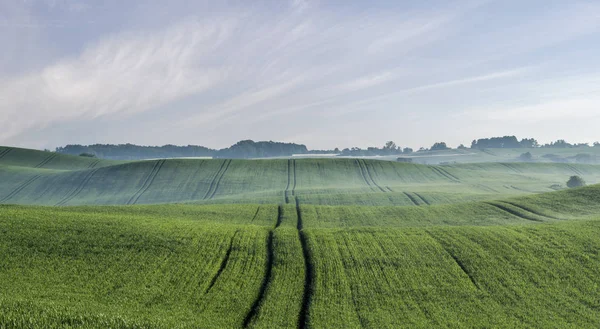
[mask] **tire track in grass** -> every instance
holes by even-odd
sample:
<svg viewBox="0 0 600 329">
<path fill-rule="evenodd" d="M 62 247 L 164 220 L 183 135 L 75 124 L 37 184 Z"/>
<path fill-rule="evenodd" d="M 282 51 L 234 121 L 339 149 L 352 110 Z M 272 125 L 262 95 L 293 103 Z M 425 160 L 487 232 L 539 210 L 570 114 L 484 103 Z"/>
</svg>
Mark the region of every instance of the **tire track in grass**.
<svg viewBox="0 0 600 329">
<path fill-rule="evenodd" d="M 583 176 L 584 174 L 580 170 L 573 166 L 569 164 L 567 166 L 570 170 L 574 172 L 578 175 Z"/>
<path fill-rule="evenodd" d="M 165 161 L 163 160 L 158 160 L 154 165 L 151 171 L 146 178 L 143 184 L 142 185 L 127 202 L 128 205 L 132 204 L 132 202 L 137 201 L 138 198 L 139 200 L 139 196 L 145 188 L 154 175 L 160 165 L 161 161 Z"/>
<path fill-rule="evenodd" d="M 99 170 L 99 168 L 90 171 L 76 188 L 64 198 L 56 204 L 54 205 L 56 206 L 60 206 L 64 205 L 71 200 L 77 196 L 83 189 L 91 179 L 94 174 Z"/>
<path fill-rule="evenodd" d="M 431 168 L 437 173 L 452 181 L 456 182 L 460 182 L 460 179 L 455 176 L 451 174 L 447 171 L 441 168 L 432 166 Z"/>
<path fill-rule="evenodd" d="M 374 185 L 380 190 L 385 193 L 386 193 L 386 190 L 384 189 L 376 183 L 368 167 L 368 165 L 364 159 L 362 161 L 367 174 L 367 176 L 373 184 Z"/>
<path fill-rule="evenodd" d="M 507 163 L 499 163 L 503 166 L 513 171 L 518 174 L 520 174 L 523 172 L 519 170 L 515 167 Z"/>
<path fill-rule="evenodd" d="M 264 276 L 257 299 L 254 302 L 250 310 L 247 314 L 244 320 L 243 325 L 244 328 L 248 328 L 252 320 L 256 315 L 265 297 L 266 292 L 269 284 L 271 280 L 273 264 L 274 255 L 273 234 L 274 236 L 273 230 L 270 230 L 267 241 L 267 262 Z"/>
<path fill-rule="evenodd" d="M 549 218 L 550 219 L 561 220 L 561 218 L 556 217 L 544 214 L 541 213 L 541 212 L 534 210 L 529 207 L 520 205 L 510 201 L 504 201 L 506 200 L 500 202 L 510 205 L 514 207 L 519 208 L 525 211 L 541 217 Z"/>
<path fill-rule="evenodd" d="M 256 211 L 251 221 L 252 222 L 256 219 L 258 215 L 260 210 L 260 206 L 258 206 Z"/>
<path fill-rule="evenodd" d="M 288 159 L 287 164 L 287 183 L 284 194 L 285 199 L 285 203 L 288 204 L 289 202 L 289 191 L 291 184 L 292 169 L 291 168 L 292 164 L 292 160 L 290 159 Z"/>
<path fill-rule="evenodd" d="M 384 187 L 391 192 L 394 192 L 390 187 L 386 186 Z"/>
<path fill-rule="evenodd" d="M 215 187 L 212 193 L 209 198 L 209 199 L 213 199 L 220 185 L 222 179 L 229 168 L 230 165 L 232 161 L 233 160 L 229 159 L 224 169 L 221 173 L 215 185 Z"/>
<path fill-rule="evenodd" d="M 407 192 L 403 192 L 403 194 L 409 198 L 410 200 L 415 206 L 419 206 L 420 205 L 416 199 L 411 195 Z"/>
<path fill-rule="evenodd" d="M 209 188 L 205 194 L 206 195 L 202 198 L 205 200 L 206 200 L 212 191 L 216 182 L 221 172 L 225 166 L 228 161 L 229 160 L 224 160 L 213 178 L 210 184 Z"/>
<path fill-rule="evenodd" d="M 484 202 L 487 204 L 497 208 L 514 216 L 519 217 L 526 220 L 537 222 L 543 222 L 543 221 L 537 218 L 523 214 L 520 213 L 504 205 L 496 203 L 488 202 Z"/>
<path fill-rule="evenodd" d="M 0 199 L 0 203 L 4 202 L 10 199 L 20 192 L 35 181 L 36 180 L 42 176 L 40 175 L 36 175 L 27 180 L 6 196 L 4 198 Z"/>
<path fill-rule="evenodd" d="M 13 150 L 13 148 L 9 148 L 11 147 L 5 149 L 1 152 L 0 153 L 0 159 L 2 158 Z"/>
<path fill-rule="evenodd" d="M 135 204 L 143 194 L 147 191 L 154 181 L 162 167 L 166 161 L 167 160 L 159 160 L 160 163 L 154 172 L 154 173 L 146 185 L 135 198 L 130 204 Z"/>
<path fill-rule="evenodd" d="M 292 195 L 294 196 L 297 194 L 295 194 L 297 183 L 297 164 L 295 158 L 293 161 L 292 159 L 293 169 L 293 180 Z"/>
<path fill-rule="evenodd" d="M 277 219 L 275 227 L 276 230 L 281 224 L 283 219 L 283 207 L 284 206 L 280 205 L 278 207 Z"/>
<path fill-rule="evenodd" d="M 412 193 L 417 196 L 420 199 L 427 205 L 431 205 L 431 203 L 421 195 L 415 192 Z"/>
<path fill-rule="evenodd" d="M 220 266 L 217 272 L 213 277 L 209 285 L 205 291 L 205 294 L 208 294 L 209 292 L 215 284 L 218 279 L 227 266 L 231 253 L 233 248 L 234 240 L 239 230 L 233 234 L 233 235 L 230 240 L 229 248 L 226 252 L 225 256 L 221 262 Z"/>
<path fill-rule="evenodd" d="M 474 286 L 475 286 L 477 290 L 482 290 L 480 286 L 475 279 L 473 275 L 459 258 L 454 254 L 440 241 L 433 235 L 428 231 L 425 231 L 427 235 L 428 235 L 447 253 L 454 261 L 457 264 L 464 274 L 466 274 L 469 279 Z"/>
<path fill-rule="evenodd" d="M 367 180 L 366 175 L 363 168 L 361 163 L 359 159 L 355 159 L 355 161 L 359 168 L 359 170 L 363 179 L 363 180 L 368 187 L 373 191 L 375 191 L 375 190 L 369 181 Z"/>
<path fill-rule="evenodd" d="M 90 169 L 97 167 L 96 166 L 100 161 L 101 160 L 97 160 L 91 163 L 90 164 L 87 168 Z"/>
<path fill-rule="evenodd" d="M 46 158 L 35 166 L 35 168 L 41 168 L 47 164 L 54 159 L 58 155 L 57 153 L 53 153 Z"/>
<path fill-rule="evenodd" d="M 303 230 L 303 225 L 302 214 L 298 198 L 296 198 L 297 226 L 298 233 L 302 249 L 305 267 L 305 273 L 304 288 L 301 307 L 298 320 L 298 328 L 303 329 L 307 327 L 307 323 L 312 295 L 312 290 L 314 274 L 313 273 L 314 270 L 312 264 L 308 241 L 305 233 Z"/>
</svg>

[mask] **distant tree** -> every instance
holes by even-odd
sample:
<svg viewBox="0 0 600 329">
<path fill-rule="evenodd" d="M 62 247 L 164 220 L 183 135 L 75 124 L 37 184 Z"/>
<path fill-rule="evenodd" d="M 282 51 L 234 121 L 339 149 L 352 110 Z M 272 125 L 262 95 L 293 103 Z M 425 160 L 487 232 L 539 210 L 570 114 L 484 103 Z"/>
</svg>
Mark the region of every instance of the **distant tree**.
<svg viewBox="0 0 600 329">
<path fill-rule="evenodd" d="M 522 139 L 520 142 L 521 147 L 526 148 L 534 148 L 539 147 L 539 144 L 537 140 L 533 138 L 529 138 L 531 139 Z"/>
<path fill-rule="evenodd" d="M 563 139 L 559 139 L 559 140 L 544 145 L 543 147 L 550 148 L 571 148 L 574 146 Z"/>
<path fill-rule="evenodd" d="M 397 146 L 396 146 L 395 142 L 391 141 L 387 141 L 389 142 L 386 142 L 383 148 L 387 150 L 396 150 Z"/>
<path fill-rule="evenodd" d="M 413 153 L 413 149 L 411 148 L 407 147 L 403 149 L 403 153 L 405 154 L 409 154 Z"/>
<path fill-rule="evenodd" d="M 334 150 L 334 153 L 339 154 L 340 152 L 339 148 L 336 147 Z"/>
<path fill-rule="evenodd" d="M 422 152 L 427 151 L 427 149 L 423 147 L 420 147 L 418 151 L 416 152 Z"/>
<path fill-rule="evenodd" d="M 445 142 L 436 142 L 430 149 L 431 151 L 448 150 L 449 148 Z"/>
<path fill-rule="evenodd" d="M 528 162 L 532 161 L 532 154 L 529 152 L 525 152 L 527 153 L 524 153 L 519 156 L 519 160 L 522 161 Z"/>
<path fill-rule="evenodd" d="M 460 144 L 457 148 L 457 149 L 462 150 L 466 150 L 467 148 L 464 144 Z"/>
<path fill-rule="evenodd" d="M 584 180 L 579 176 L 571 176 L 567 183 L 567 185 L 569 188 L 573 188 L 585 186 L 586 184 Z"/>
<path fill-rule="evenodd" d="M 475 149 L 475 148 L 479 149 L 492 148 L 519 148 L 523 147 L 522 145 L 515 136 L 506 136 L 502 137 L 498 137 L 486 138 L 475 140 L 471 143 L 471 148 Z"/>
<path fill-rule="evenodd" d="M 97 155 L 90 153 L 84 153 L 86 152 L 80 154 L 78 155 L 82 157 L 86 157 L 95 158 L 96 156 Z"/>
</svg>

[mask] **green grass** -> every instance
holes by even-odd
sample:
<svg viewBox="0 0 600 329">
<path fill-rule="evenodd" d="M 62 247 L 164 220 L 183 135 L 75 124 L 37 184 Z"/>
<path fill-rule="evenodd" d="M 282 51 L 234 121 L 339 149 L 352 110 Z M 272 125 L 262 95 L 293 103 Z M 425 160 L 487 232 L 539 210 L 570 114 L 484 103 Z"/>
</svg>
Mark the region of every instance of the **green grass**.
<svg viewBox="0 0 600 329">
<path fill-rule="evenodd" d="M 0 328 L 522 328 L 596 328 L 600 320 L 600 185 L 553 192 L 549 185 L 561 183 L 576 172 L 592 183 L 600 181 L 600 167 L 589 165 L 530 163 L 488 163 L 435 166 L 355 159 L 251 160 L 159 160 L 123 163 L 102 161 L 89 168 L 94 160 L 18 149 L 8 152 L 0 148 L 0 221 Z"/>
<path fill-rule="evenodd" d="M 157 160 L 122 163 L 103 161 L 90 168 L 98 160 L 22 149 L 14 149 L 0 159 L 0 203 L 10 204 L 67 205 L 104 205 L 172 203 L 217 204 L 290 203 L 293 197 L 299 197 L 303 204 L 329 205 L 403 206 L 458 203 L 505 198 L 553 191 L 557 184 L 564 184 L 572 174 L 580 175 L 590 184 L 600 182 L 600 167 L 591 165 L 535 163 L 493 163 L 432 166 L 372 160 L 347 159 L 255 160 Z M 41 161 L 43 168 L 35 168 Z"/>
</svg>

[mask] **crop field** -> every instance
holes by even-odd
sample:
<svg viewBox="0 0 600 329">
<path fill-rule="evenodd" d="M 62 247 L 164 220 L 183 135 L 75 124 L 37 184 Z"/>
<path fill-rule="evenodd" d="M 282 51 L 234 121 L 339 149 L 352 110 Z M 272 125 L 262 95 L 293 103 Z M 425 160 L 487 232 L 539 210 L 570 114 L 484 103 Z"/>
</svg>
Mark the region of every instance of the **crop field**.
<svg viewBox="0 0 600 329">
<path fill-rule="evenodd" d="M 175 159 L 129 162 L 118 162 L 21 149 L 0 147 L 0 328 L 598 328 L 600 314 L 600 184 L 600 166 L 569 163 L 540 163 L 488 162 L 439 165 L 411 164 L 364 159 L 181 160 Z M 564 188 L 568 177 L 581 175 L 590 186 L 572 189 Z"/>
</svg>

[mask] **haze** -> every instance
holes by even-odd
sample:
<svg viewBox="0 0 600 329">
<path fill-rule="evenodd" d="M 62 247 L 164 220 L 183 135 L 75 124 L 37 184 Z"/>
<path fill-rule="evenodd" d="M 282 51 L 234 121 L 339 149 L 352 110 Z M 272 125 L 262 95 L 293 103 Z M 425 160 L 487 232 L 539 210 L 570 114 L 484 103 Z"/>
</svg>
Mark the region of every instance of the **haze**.
<svg viewBox="0 0 600 329">
<path fill-rule="evenodd" d="M 216 148 L 226 147 L 241 139 L 270 140 L 304 143 L 312 149 L 380 145 L 390 139 L 402 146 L 426 146 L 442 140 L 454 146 L 482 136 L 511 135 L 537 138 L 541 143 L 561 138 L 576 142 L 594 142 L 600 119 L 600 2 L 588 1 L 421 1 L 419 5 L 390 1 L 267 1 L 235 1 L 214 3 L 206 1 L 149 1 L 1 0 L 0 13 L 0 144 L 36 148 L 49 148 L 70 143 L 198 144 Z"/>
</svg>

